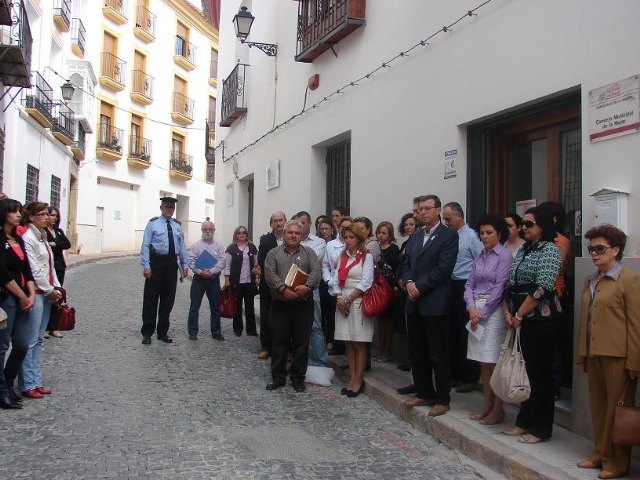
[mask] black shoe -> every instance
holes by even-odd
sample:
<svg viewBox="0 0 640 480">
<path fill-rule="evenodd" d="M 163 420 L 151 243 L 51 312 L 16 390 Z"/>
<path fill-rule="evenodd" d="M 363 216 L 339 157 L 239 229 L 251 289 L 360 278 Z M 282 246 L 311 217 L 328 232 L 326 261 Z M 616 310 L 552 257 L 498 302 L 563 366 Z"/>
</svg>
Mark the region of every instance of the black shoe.
<svg viewBox="0 0 640 480">
<path fill-rule="evenodd" d="M 149 336 L 143 336 L 142 343 L 142 344 L 147 345 L 151 344 L 152 342 L 151 337 Z"/>
<path fill-rule="evenodd" d="M 350 390 L 349 390 L 345 387 L 343 387 L 340 392 L 342 396 L 343 395 L 347 395 Z"/>
<path fill-rule="evenodd" d="M 396 389 L 397 393 L 405 395 L 410 394 L 414 394 L 418 391 L 417 390 L 414 384 L 410 384 L 410 385 Z"/>
<path fill-rule="evenodd" d="M 247 333 L 248 336 L 258 337 L 258 334 L 254 332 L 252 333 Z"/>
<path fill-rule="evenodd" d="M 234 332 L 235 336 L 239 337 L 243 334 L 241 332 Z"/>
<path fill-rule="evenodd" d="M 3 396 L 5 397 L 0 397 L 0 408 L 3 409 L 21 409 L 23 408 L 21 403 L 16 402 L 12 402 L 8 396 Z"/>
<path fill-rule="evenodd" d="M 217 335 L 212 335 L 212 338 L 219 341 L 224 341 L 225 339 L 223 335 L 221 334 L 215 334 Z"/>
<path fill-rule="evenodd" d="M 411 369 L 411 368 L 410 364 L 404 363 L 402 363 L 398 365 L 397 368 L 402 371 L 410 371 Z"/>
<path fill-rule="evenodd" d="M 282 387 L 286 384 L 282 383 L 279 383 L 273 382 L 266 385 L 266 390 L 272 391 Z"/>
<path fill-rule="evenodd" d="M 365 387 L 365 382 L 363 379 L 361 386 L 357 392 L 351 391 L 347 391 L 347 397 L 350 398 L 354 398 L 358 396 L 364 391 Z"/>
<path fill-rule="evenodd" d="M 14 386 L 10 386 L 8 387 L 9 393 L 9 398 L 12 403 L 22 403 L 23 399 L 21 395 L 16 391 Z"/>
<path fill-rule="evenodd" d="M 293 383 L 293 388 L 296 393 L 303 393 L 307 391 L 306 387 L 304 383 L 295 383 L 294 385 Z"/>
<path fill-rule="evenodd" d="M 189 335 L 189 340 L 196 341 L 197 341 L 197 335 Z"/>
<path fill-rule="evenodd" d="M 173 343 L 173 340 L 167 335 L 163 335 L 165 336 L 158 336 L 158 340 L 163 342 L 166 343 Z"/>
</svg>

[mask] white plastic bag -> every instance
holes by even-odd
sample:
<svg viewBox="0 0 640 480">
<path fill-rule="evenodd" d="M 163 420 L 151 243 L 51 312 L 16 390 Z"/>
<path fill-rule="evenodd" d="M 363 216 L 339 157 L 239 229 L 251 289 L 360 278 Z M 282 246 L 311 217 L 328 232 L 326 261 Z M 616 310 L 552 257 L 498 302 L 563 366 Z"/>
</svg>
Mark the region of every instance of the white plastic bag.
<svg viewBox="0 0 640 480">
<path fill-rule="evenodd" d="M 332 385 L 331 381 L 335 374 L 334 370 L 329 367 L 315 366 L 309 365 L 307 368 L 305 382 L 319 385 L 324 386 L 330 386 Z"/>
</svg>

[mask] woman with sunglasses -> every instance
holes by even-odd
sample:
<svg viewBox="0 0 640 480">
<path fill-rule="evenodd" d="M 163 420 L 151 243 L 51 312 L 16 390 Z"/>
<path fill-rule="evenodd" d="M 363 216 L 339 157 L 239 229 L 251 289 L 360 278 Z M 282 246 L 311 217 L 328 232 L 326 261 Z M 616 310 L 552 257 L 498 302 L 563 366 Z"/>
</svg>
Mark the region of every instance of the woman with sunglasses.
<svg viewBox="0 0 640 480">
<path fill-rule="evenodd" d="M 254 307 L 254 298 L 258 291 L 260 279 L 260 271 L 257 261 L 258 248 L 249 240 L 247 227 L 240 225 L 233 232 L 233 243 L 229 245 L 225 253 L 225 288 L 230 286 L 235 290 L 237 297 L 237 312 L 233 319 L 233 329 L 236 336 L 241 336 L 243 330 L 242 309 L 243 301 L 244 305 L 246 324 L 246 334 L 250 336 L 258 336 L 256 326 Z"/>
<path fill-rule="evenodd" d="M 1 199 L 0 204 L 0 285 L 0 306 L 7 316 L 5 328 L 0 330 L 0 409 L 17 409 L 22 408 L 22 397 L 14 390 L 14 382 L 29 346 L 29 313 L 33 307 L 35 300 L 35 288 L 31 270 L 22 238 L 15 232 L 20 223 L 22 205 L 18 201 L 11 199 Z M 5 363 L 5 355 L 11 345 L 11 352 Z"/>
<path fill-rule="evenodd" d="M 525 242 L 522 231 L 522 220 L 521 216 L 514 212 L 510 212 L 505 215 L 505 220 L 509 235 L 507 240 L 504 245 L 511 253 L 514 258 L 518 250 Z"/>
<path fill-rule="evenodd" d="M 29 348 L 21 366 L 18 381 L 22 392 L 25 397 L 33 399 L 39 399 L 52 393 L 50 389 L 44 388 L 41 371 L 41 350 L 45 331 L 50 318 L 52 304 L 60 300 L 62 296 L 60 291 L 55 288 L 60 287 L 55 271 L 53 253 L 47 241 L 45 229 L 48 224 L 49 211 L 47 203 L 37 202 L 32 202 L 25 207 L 25 213 L 29 222 L 27 231 L 22 236 L 33 275 L 36 289 L 35 303 L 29 314 L 28 322 L 29 326 Z"/>
<path fill-rule="evenodd" d="M 591 229 L 584 236 L 589 241 L 588 250 L 596 270 L 585 282 L 582 293 L 577 362 L 588 375 L 590 404 L 594 439 L 594 450 L 589 458 L 576 464 L 581 468 L 602 468 L 598 476 L 601 480 L 615 478 L 628 474 L 632 447 L 617 445 L 612 442 L 612 426 L 616 405 L 626 387 L 626 402 L 631 403 L 635 397 L 636 381 L 640 376 L 640 276 L 622 265 L 621 261 L 626 242 L 626 235 L 613 225 L 601 225 Z"/>
<path fill-rule="evenodd" d="M 527 210 L 523 218 L 523 229 L 526 242 L 517 252 L 509 273 L 503 306 L 506 323 L 513 328 L 521 327 L 520 336 L 522 350 L 531 387 L 530 398 L 522 404 L 514 427 L 507 429 L 502 433 L 512 436 L 518 436 L 521 443 L 532 444 L 547 440 L 551 437 L 554 418 L 554 395 L 552 371 L 554 344 L 561 307 L 555 291 L 555 282 L 561 266 L 561 259 L 558 249 L 554 243 L 555 229 L 552 216 L 546 208 L 534 207 Z"/>
<path fill-rule="evenodd" d="M 60 227 L 60 213 L 59 209 L 53 206 L 48 207 L 49 212 L 48 223 L 45 229 L 47 240 L 50 246 L 54 256 L 54 266 L 58 280 L 61 286 L 63 285 L 66 269 L 66 265 L 63 251 L 69 249 L 72 245 Z M 64 337 L 60 332 L 48 329 L 45 333 L 45 338 L 52 336 L 58 338 Z"/>
</svg>

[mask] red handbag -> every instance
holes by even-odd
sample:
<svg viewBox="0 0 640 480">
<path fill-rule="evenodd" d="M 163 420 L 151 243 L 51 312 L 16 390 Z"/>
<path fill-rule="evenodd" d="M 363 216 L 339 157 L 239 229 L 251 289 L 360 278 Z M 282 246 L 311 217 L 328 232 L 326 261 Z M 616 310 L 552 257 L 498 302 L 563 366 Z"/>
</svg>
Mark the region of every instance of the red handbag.
<svg viewBox="0 0 640 480">
<path fill-rule="evenodd" d="M 394 289 L 376 267 L 374 281 L 371 287 L 365 293 L 362 298 L 361 307 L 365 316 L 376 316 L 384 314 L 389 308 L 394 300 L 395 294 Z"/>
<path fill-rule="evenodd" d="M 66 290 L 60 287 L 59 290 L 62 294 L 62 298 L 60 302 L 52 304 L 51 319 L 50 317 L 49 328 L 52 330 L 64 331 L 73 330 L 75 327 L 75 308 L 69 306 L 66 301 Z"/>
<path fill-rule="evenodd" d="M 237 295 L 235 291 L 230 287 L 223 287 L 220 297 L 220 316 L 227 318 L 233 318 L 237 313 Z"/>
</svg>

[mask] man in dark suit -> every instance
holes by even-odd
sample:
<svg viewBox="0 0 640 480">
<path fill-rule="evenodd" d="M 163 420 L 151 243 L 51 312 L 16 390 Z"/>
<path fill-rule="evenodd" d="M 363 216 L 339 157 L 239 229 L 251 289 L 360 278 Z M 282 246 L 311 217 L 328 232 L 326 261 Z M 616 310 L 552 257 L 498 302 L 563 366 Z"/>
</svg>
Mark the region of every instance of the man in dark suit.
<svg viewBox="0 0 640 480">
<path fill-rule="evenodd" d="M 449 411 L 451 381 L 451 371 L 449 347 L 450 314 L 451 310 L 450 281 L 458 253 L 458 235 L 440 222 L 441 202 L 436 195 L 426 195 L 418 198 L 418 212 L 420 223 L 424 226 L 412 236 L 405 251 L 405 258 L 399 272 L 407 293 L 406 311 L 407 317 L 407 326 L 412 373 L 416 390 L 416 397 L 406 401 L 405 405 L 410 407 L 432 405 L 429 416 L 439 416 Z M 435 374 L 435 388 L 433 381 Z"/>
<path fill-rule="evenodd" d="M 261 351 L 258 357 L 260 359 L 268 359 L 271 353 L 273 336 L 269 324 L 269 311 L 272 299 L 270 290 L 265 281 L 261 281 L 259 286 L 260 302 L 260 331 Z M 266 233 L 260 237 L 258 257 L 258 263 L 262 272 L 264 272 L 264 266 L 266 257 L 269 251 L 274 248 L 283 243 L 284 227 L 286 220 L 286 216 L 282 211 L 277 211 L 272 214 L 270 221 L 271 232 Z"/>
</svg>

